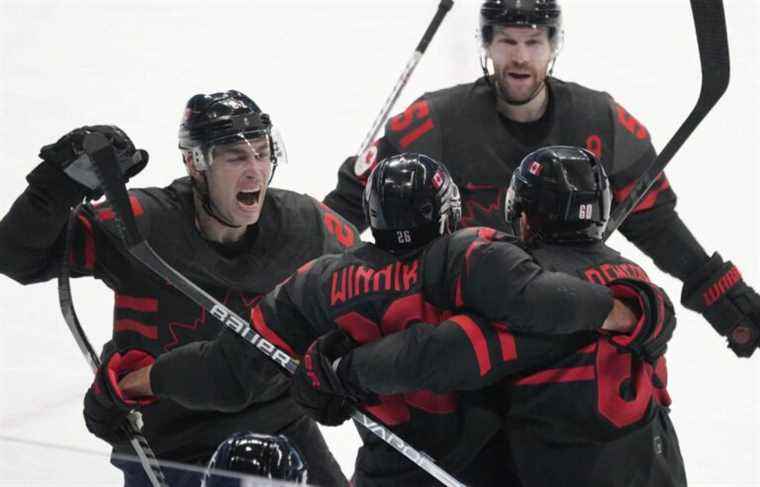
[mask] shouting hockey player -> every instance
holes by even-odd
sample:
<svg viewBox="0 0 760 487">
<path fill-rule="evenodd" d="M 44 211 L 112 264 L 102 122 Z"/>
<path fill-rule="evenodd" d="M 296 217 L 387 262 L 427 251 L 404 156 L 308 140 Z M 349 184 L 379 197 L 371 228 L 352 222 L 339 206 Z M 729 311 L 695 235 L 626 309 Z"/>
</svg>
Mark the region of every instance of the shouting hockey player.
<svg viewBox="0 0 760 487">
<path fill-rule="evenodd" d="M 635 322 L 634 314 L 612 294 L 620 291 L 585 282 L 569 275 L 542 271 L 529 255 L 493 229 L 473 228 L 451 233 L 460 216 L 458 189 L 443 166 L 425 155 L 401 154 L 378 165 L 366 190 L 365 207 L 376 241 L 343 254 L 323 257 L 309 263 L 263 299 L 251 312 L 251 324 L 260 335 L 293 356 L 301 357 L 316 338 L 340 327 L 359 342 L 369 342 L 401 331 L 419 321 L 438 324 L 458 310 L 473 310 L 491 319 L 508 320 L 515 328 L 549 335 L 606 329 L 627 331 Z M 265 370 L 277 370 L 270 359 L 229 329 L 211 343 L 192 343 L 159 357 L 153 365 L 138 370 L 112 386 L 128 397 L 154 396 L 173 399 L 191 408 L 239 408 L 255 398 Z M 470 485 L 491 485 L 505 479 L 504 462 L 471 462 L 481 449 L 486 448 L 500 427 L 500 417 L 478 406 L 479 393 L 471 402 L 452 395 L 422 390 L 403 395 L 384 396 L 367 409 L 416 448 L 431 454 L 448 470 Z M 431 485 L 433 479 L 375 435 L 360 429 L 364 443 L 357 457 L 354 480 L 356 486 Z M 584 345 L 588 338 L 583 334 L 537 356 L 519 353 L 511 365 L 518 370 L 563 357 Z M 327 425 L 343 421 L 349 400 L 334 408 L 333 396 L 325 395 L 325 408 L 307 398 L 295 398 Z M 197 372 L 193 382 L 176 380 L 188 368 Z M 506 341 L 503 357 L 512 357 Z M 638 290 L 623 286 L 635 297 Z"/>
<path fill-rule="evenodd" d="M 500 461 L 511 463 L 521 486 L 678 487 L 687 485 L 677 437 L 667 413 L 670 399 L 666 389 L 667 373 L 663 354 L 675 325 L 671 303 L 661 290 L 651 285 L 644 270 L 600 242 L 610 214 L 610 191 L 605 171 L 590 152 L 576 147 L 552 146 L 530 153 L 515 171 L 505 202 L 507 221 L 519 223 L 520 235 L 534 259 L 547 270 L 564 272 L 592 282 L 613 286 L 622 283 L 640 289 L 639 306 L 645 311 L 631 334 L 609 335 L 585 332 L 542 340 L 512 331 L 510 324 L 494 323 L 472 316 L 455 316 L 435 327 L 423 322 L 340 355 L 351 347 L 341 330 L 331 333 L 312 345 L 294 381 L 295 397 L 308 413 L 316 407 L 337 409 L 354 398 L 370 398 L 374 395 L 407 394 L 422 388 L 438 393 L 481 389 L 503 380 L 485 392 L 505 417 L 504 428 L 511 453 Z M 552 348 L 566 349 L 565 341 L 576 348 L 580 340 L 587 340 L 577 353 L 543 363 L 540 368 L 513 377 L 525 356 L 550 356 Z M 317 394 L 332 395 L 332 402 Z"/>
<path fill-rule="evenodd" d="M 276 166 L 284 161 L 284 149 L 270 118 L 249 98 L 236 90 L 222 93 L 195 95 L 188 101 L 180 127 L 179 142 L 183 163 L 190 177 L 178 179 L 166 187 L 132 190 L 132 208 L 143 236 L 168 262 L 238 313 L 246 313 L 263 295 L 308 260 L 352 246 L 358 238 L 352 226 L 311 197 L 268 187 Z M 74 275 L 89 275 L 102 280 L 115 294 L 113 337 L 104 349 L 101 370 L 85 398 L 84 418 L 89 431 L 113 445 L 115 453 L 133 454 L 120 427 L 131 407 L 117 399 L 104 378 L 131 360 L 148 362 L 185 343 L 214 338 L 221 327 L 201 309 L 141 264 L 124 255 L 112 210 L 107 206 L 84 206 L 67 225 L 70 207 L 99 193 L 95 171 L 82 155 L 84 135 L 96 131 L 106 136 L 117 152 L 125 175 L 133 175 L 147 163 L 147 153 L 136 150 L 126 134 L 114 126 L 90 126 L 76 129 L 41 150 L 42 163 L 28 175 L 29 185 L 0 224 L 0 272 L 26 285 L 55 278 L 61 265 L 67 227 L 74 224 L 70 255 L 65 256 Z M 347 482 L 327 448 L 316 425 L 301 412 L 288 395 L 287 382 L 274 380 L 259 395 L 256 403 L 212 413 L 191 410 L 169 399 L 142 406 L 144 433 L 159 459 L 205 465 L 218 445 L 234 432 L 252 430 L 264 433 L 284 433 L 297 445 L 312 466 L 311 475 L 314 482 L 343 486 Z M 112 460 L 124 472 L 126 486 L 150 485 L 139 464 Z M 170 485 L 187 485 L 201 481 L 198 474 L 168 469 L 164 472 Z M 189 370 L 174 379 L 191 384 L 195 373 Z"/>
<path fill-rule="evenodd" d="M 463 225 L 508 229 L 502 217 L 505 188 L 514 169 L 526 154 L 541 147 L 560 144 L 584 147 L 596 155 L 609 174 L 615 203 L 625 200 L 637 179 L 656 157 L 647 129 L 609 95 L 550 76 L 563 41 L 562 11 L 557 0 L 485 0 L 480 7 L 483 77 L 474 82 L 424 94 L 401 114 L 389 120 L 384 135 L 363 154 L 347 159 L 340 168 L 336 189 L 325 198 L 325 203 L 363 230 L 368 224 L 361 211 L 361 193 L 375 162 L 402 151 L 426 153 L 446 164 L 463 194 Z M 655 262 L 658 267 L 684 282 L 681 300 L 684 306 L 701 313 L 720 335 L 727 337 L 731 349 L 739 356 L 751 356 L 760 341 L 760 297 L 742 279 L 736 267 L 716 253 L 709 257 L 675 211 L 676 195 L 663 173 L 619 230 Z"/>
</svg>

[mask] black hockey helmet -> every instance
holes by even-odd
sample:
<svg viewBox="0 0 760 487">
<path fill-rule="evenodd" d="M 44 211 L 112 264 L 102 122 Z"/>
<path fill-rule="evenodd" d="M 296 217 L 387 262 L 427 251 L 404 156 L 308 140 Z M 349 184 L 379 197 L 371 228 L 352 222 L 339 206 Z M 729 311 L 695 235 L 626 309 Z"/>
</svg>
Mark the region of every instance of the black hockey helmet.
<svg viewBox="0 0 760 487">
<path fill-rule="evenodd" d="M 423 246 L 435 238 L 454 231 L 461 219 L 461 200 L 459 190 L 444 165 L 425 155 L 414 153 L 402 153 L 385 159 L 378 163 L 369 177 L 364 191 L 363 206 L 365 216 L 375 238 L 376 245 L 392 253 L 400 253 Z"/>
<path fill-rule="evenodd" d="M 508 223 L 514 223 L 524 211 L 529 220 L 533 237 L 549 242 L 600 241 L 610 217 L 611 191 L 606 172 L 593 154 L 585 149 L 569 146 L 549 146 L 537 150 L 527 155 L 514 171 L 505 201 L 505 215 Z"/>
<path fill-rule="evenodd" d="M 220 444 L 210 460 L 200 487 L 236 487 L 242 484 L 238 477 L 224 476 L 218 470 L 271 479 L 295 482 L 305 484 L 307 480 L 307 467 L 300 453 L 285 436 L 281 435 L 276 436 L 247 432 L 235 434 Z"/>
<path fill-rule="evenodd" d="M 187 102 L 179 132 L 179 147 L 182 151 L 191 153 L 193 162 L 197 170 L 202 171 L 207 170 L 213 160 L 211 152 L 216 145 L 230 144 L 240 140 L 247 140 L 266 136 L 269 142 L 270 156 L 274 167 L 285 158 L 284 146 L 278 134 L 274 129 L 269 115 L 263 112 L 255 102 L 239 91 L 230 90 L 225 92 L 195 95 Z"/>
<path fill-rule="evenodd" d="M 480 9 L 479 24 L 481 39 L 484 45 L 489 44 L 493 37 L 493 26 L 504 26 L 547 27 L 550 40 L 554 40 L 556 35 L 562 32 L 562 21 L 561 8 L 557 0 L 485 0 Z"/>
</svg>

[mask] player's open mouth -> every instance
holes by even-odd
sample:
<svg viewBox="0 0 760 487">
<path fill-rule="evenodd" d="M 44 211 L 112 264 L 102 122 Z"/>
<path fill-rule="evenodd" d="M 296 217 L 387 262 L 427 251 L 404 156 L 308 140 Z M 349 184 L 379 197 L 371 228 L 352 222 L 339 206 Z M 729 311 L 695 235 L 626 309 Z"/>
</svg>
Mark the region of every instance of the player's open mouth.
<svg viewBox="0 0 760 487">
<path fill-rule="evenodd" d="M 241 191 L 237 193 L 237 198 L 238 202 L 244 206 L 249 207 L 254 205 L 258 203 L 259 198 L 261 191 L 259 190 L 252 191 Z"/>
<path fill-rule="evenodd" d="M 530 74 L 512 73 L 511 72 L 507 74 L 510 78 L 521 81 L 530 78 Z"/>
</svg>

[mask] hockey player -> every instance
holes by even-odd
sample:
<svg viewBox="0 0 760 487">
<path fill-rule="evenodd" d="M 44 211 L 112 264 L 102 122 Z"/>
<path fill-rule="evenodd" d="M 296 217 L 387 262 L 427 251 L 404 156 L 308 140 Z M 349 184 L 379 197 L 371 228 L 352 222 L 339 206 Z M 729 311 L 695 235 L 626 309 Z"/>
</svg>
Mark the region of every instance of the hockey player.
<svg viewBox="0 0 760 487">
<path fill-rule="evenodd" d="M 357 243 L 357 235 L 351 225 L 309 196 L 268 187 L 276 166 L 283 162 L 284 151 L 271 120 L 250 98 L 237 91 L 193 96 L 187 104 L 179 133 L 180 152 L 189 177 L 178 179 L 165 188 L 136 189 L 131 192 L 132 209 L 142 234 L 169 263 L 238 313 L 246 313 L 264 294 L 307 261 L 325 253 L 339 252 Z M 114 445 L 114 453 L 134 454 L 120 429 L 128 408 L 113 398 L 103 378 L 132 359 L 146 363 L 183 344 L 215 337 L 221 327 L 200 308 L 123 251 L 112 210 L 106 205 L 85 205 L 75 214 L 70 255 L 66 256 L 74 275 L 89 275 L 101 280 L 114 291 L 113 339 L 104 348 L 101 371 L 84 399 L 84 419 L 90 432 Z M 62 262 L 69 208 L 99 192 L 94 169 L 80 157 L 85 133 L 102 132 L 115 148 L 126 176 L 134 174 L 147 162 L 147 153 L 136 150 L 125 133 L 113 126 L 92 126 L 76 129 L 41 150 L 42 163 L 29 174 L 27 187 L 0 224 L 0 272 L 25 285 L 55 278 Z M 312 480 L 329 485 L 343 485 L 347 482 L 316 427 L 287 396 L 287 381 L 274 381 L 258 394 L 258 400 L 243 407 L 212 412 L 194 411 L 168 399 L 142 406 L 143 431 L 159 459 L 205 465 L 218 445 L 233 432 L 251 429 L 265 433 L 286 433 L 313 466 Z M 140 464 L 111 460 L 124 471 L 126 486 L 149 485 Z M 199 474 L 165 469 L 169 485 L 186 485 L 200 482 Z M 195 372 L 188 368 L 177 380 L 192 383 Z"/>
<path fill-rule="evenodd" d="M 669 399 L 664 352 L 675 325 L 670 301 L 658 288 L 651 286 L 644 270 L 600 241 L 609 217 L 611 194 L 604 169 L 590 152 L 576 147 L 552 146 L 530 153 L 515 171 L 505 201 L 507 221 L 519 223 L 521 239 L 529 246 L 529 252 L 544 269 L 568 273 L 591 282 L 614 286 L 622 282 L 645 291 L 636 298 L 645 311 L 632 334 L 602 335 L 591 332 L 548 338 L 543 344 L 534 337 L 511 332 L 511 326 L 459 315 L 436 327 L 419 322 L 398 333 L 339 355 L 347 348 L 341 330 L 316 341 L 292 383 L 297 401 L 315 396 L 312 406 L 337 408 L 352 398 L 371 398 L 373 394 L 405 394 L 424 387 L 438 393 L 482 388 L 509 377 L 487 391 L 505 415 L 504 426 L 511 452 L 509 460 L 522 486 L 666 487 L 686 485 L 685 473 L 676 435 L 668 415 Z M 567 340 L 574 345 L 585 335 L 586 345 L 577 352 L 515 377 L 515 366 L 521 354 L 538 355 Z M 498 357 L 505 340 L 515 352 L 509 361 Z M 332 405 L 314 391 L 333 396 Z"/>
<path fill-rule="evenodd" d="M 220 445 L 214 453 L 201 482 L 201 487 L 255 487 L 262 484 L 260 480 L 239 477 L 224 474 L 228 472 L 242 474 L 248 477 L 288 481 L 300 484 L 306 484 L 308 477 L 308 468 L 301 454 L 284 435 L 274 436 L 248 432 L 234 434 Z"/>
<path fill-rule="evenodd" d="M 375 162 L 399 152 L 422 152 L 446 164 L 463 194 L 463 226 L 486 226 L 508 231 L 502 216 L 505 188 L 514 169 L 527 153 L 544 146 L 559 144 L 586 147 L 601 161 L 610 177 L 615 203 L 625 200 L 639 176 L 656 157 L 647 129 L 610 95 L 550 76 L 563 42 L 562 13 L 558 0 L 485 0 L 480 7 L 483 77 L 474 82 L 426 93 L 387 124 L 384 136 L 357 158 L 348 158 L 339 170 L 337 187 L 323 201 L 362 230 L 368 225 L 361 211 L 361 193 Z M 736 267 L 716 253 L 709 257 L 675 211 L 676 195 L 663 173 L 619 230 L 655 262 L 659 268 L 683 281 L 682 305 L 703 314 L 719 334 L 726 337 L 732 350 L 739 356 L 750 356 L 760 341 L 760 297 L 743 282 Z"/>
<path fill-rule="evenodd" d="M 486 228 L 471 228 L 448 235 L 457 224 L 460 214 L 458 190 L 443 166 L 422 154 L 401 154 L 380 163 L 366 192 L 365 208 L 370 219 L 376 244 L 367 244 L 341 255 L 325 256 L 306 265 L 266 297 L 251 312 L 252 327 L 263 337 L 293 356 L 301 357 L 316 338 L 339 327 L 361 343 L 399 332 L 418 321 L 437 324 L 458 310 L 474 310 L 492 319 L 507 319 L 516 328 L 544 334 L 565 334 L 583 330 L 628 329 L 634 322 L 632 311 L 613 297 L 610 289 L 563 274 L 543 272 L 528 255 L 503 235 Z M 153 365 L 142 368 L 109 386 L 127 397 L 154 396 L 173 399 L 191 408 L 237 408 L 251 401 L 260 387 L 263 371 L 277 369 L 271 360 L 230 330 L 211 342 L 190 344 L 159 357 Z M 470 485 L 493 485 L 506 479 L 503 461 L 471 463 L 480 450 L 489 445 L 499 428 L 500 418 L 477 405 L 480 394 L 470 399 L 421 389 L 408 394 L 383 396 L 367 409 L 413 446 L 434 456 L 444 467 Z M 356 486 L 430 485 L 434 480 L 387 444 L 367 431 L 359 430 L 364 442 L 357 457 L 354 480 Z M 508 342 L 500 353 L 515 359 L 517 369 L 570 354 L 588 340 L 583 336 L 536 356 L 520 353 L 513 358 Z M 348 401 L 336 406 L 329 400 L 326 409 L 317 404 L 309 413 L 329 425 L 344 419 Z M 188 368 L 197 371 L 193 382 L 175 380 Z"/>
</svg>

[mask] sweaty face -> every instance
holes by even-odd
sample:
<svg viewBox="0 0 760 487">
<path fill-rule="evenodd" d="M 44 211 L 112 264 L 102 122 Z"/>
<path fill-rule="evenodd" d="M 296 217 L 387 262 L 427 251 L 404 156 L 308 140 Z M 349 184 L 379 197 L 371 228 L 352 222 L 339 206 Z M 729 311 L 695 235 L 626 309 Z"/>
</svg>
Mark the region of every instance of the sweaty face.
<svg viewBox="0 0 760 487">
<path fill-rule="evenodd" d="M 547 75 L 548 68 L 553 56 L 553 50 L 546 28 L 516 27 L 495 27 L 492 41 L 486 48 L 488 55 L 493 62 L 495 78 L 503 94 L 508 101 L 519 103 L 529 100 L 540 88 Z"/>
<path fill-rule="evenodd" d="M 213 160 L 207 172 L 207 176 L 210 199 L 216 211 L 231 223 L 238 225 L 252 225 L 258 221 L 272 170 L 272 166 L 269 142 L 266 136 L 254 139 L 242 140 L 236 143 L 213 147 Z"/>
</svg>

